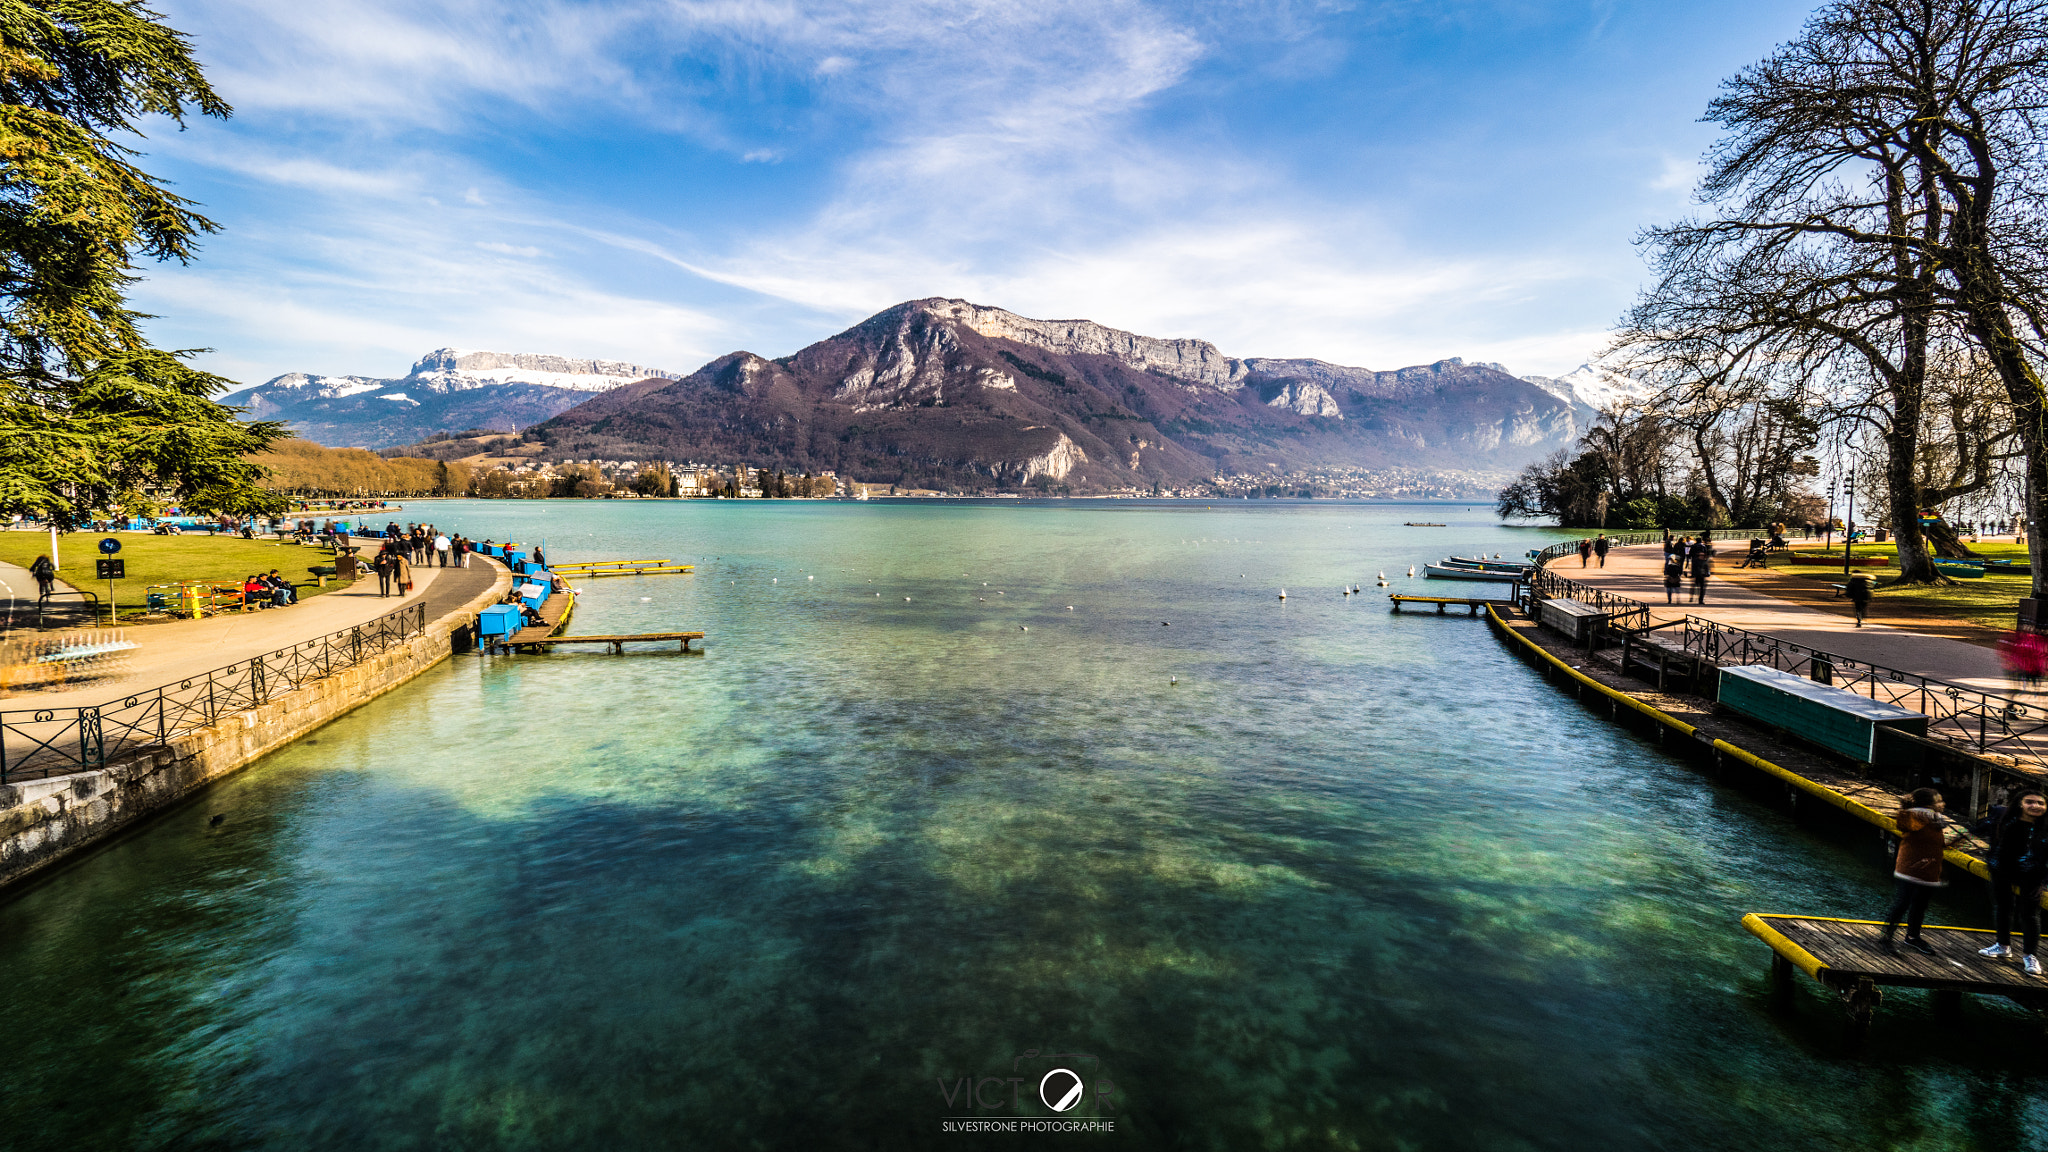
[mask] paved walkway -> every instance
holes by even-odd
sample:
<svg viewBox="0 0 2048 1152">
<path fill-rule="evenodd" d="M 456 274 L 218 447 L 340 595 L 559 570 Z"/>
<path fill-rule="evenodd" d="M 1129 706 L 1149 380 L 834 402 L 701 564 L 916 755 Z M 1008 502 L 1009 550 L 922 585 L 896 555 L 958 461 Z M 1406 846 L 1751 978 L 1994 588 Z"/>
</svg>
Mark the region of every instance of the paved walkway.
<svg viewBox="0 0 2048 1152">
<path fill-rule="evenodd" d="M 416 566 L 414 592 L 407 597 L 380 597 L 374 575 L 287 608 L 225 614 L 199 620 L 128 627 L 126 637 L 139 645 L 118 675 L 68 685 L 60 689 L 18 693 L 0 697 L 0 709 L 59 707 L 101 703 L 125 693 L 168 683 L 366 623 L 403 608 L 424 602 L 429 623 L 484 593 L 504 572 L 497 562 L 476 555 L 468 569 Z M 11 595 L 33 597 L 35 584 L 25 569 L 0 562 L 0 585 Z"/>
<path fill-rule="evenodd" d="M 2020 695 L 2004 673 L 1995 652 L 1985 646 L 1876 623 L 1858 629 L 1848 616 L 1815 610 L 1721 578 L 1708 582 L 1708 605 L 1665 604 L 1660 544 L 1620 547 L 1611 551 L 1605 565 L 1583 568 L 1566 557 L 1547 566 L 1556 575 L 1644 602 L 1658 621 L 1681 619 L 1688 614 L 1762 633 L 1861 662 L 1884 666 L 2002 695 Z M 1725 548 L 1717 557 L 1717 566 L 1736 562 Z M 1690 583 L 1679 590 L 1681 602 L 1690 598 Z"/>
</svg>

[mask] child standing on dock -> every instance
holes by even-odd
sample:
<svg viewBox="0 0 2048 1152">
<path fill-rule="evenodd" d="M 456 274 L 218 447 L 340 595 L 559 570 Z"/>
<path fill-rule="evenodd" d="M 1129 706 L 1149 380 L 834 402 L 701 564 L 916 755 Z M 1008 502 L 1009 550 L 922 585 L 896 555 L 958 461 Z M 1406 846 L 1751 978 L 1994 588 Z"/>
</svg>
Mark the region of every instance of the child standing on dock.
<svg viewBox="0 0 2048 1152">
<path fill-rule="evenodd" d="M 1888 952 L 1896 951 L 1892 937 L 1902 918 L 1906 924 L 1905 945 L 1925 954 L 1934 955 L 1936 951 L 1921 939 L 1921 929 L 1932 893 L 1943 885 L 1944 850 L 1943 821 L 1944 799 L 1933 788 L 1921 788 L 1914 791 L 1894 817 L 1902 840 L 1895 858 L 1894 898 L 1887 912 L 1880 944 Z"/>
<path fill-rule="evenodd" d="M 2048 807 L 2048 794 L 2030 785 L 2016 788 L 1991 836 L 1989 862 L 1994 904 L 1994 922 L 1997 932 L 1996 943 L 1979 951 L 1984 956 L 2001 959 L 2011 957 L 2011 928 L 2016 910 L 2022 933 L 2023 966 L 2029 975 L 2041 975 L 2042 969 L 2036 955 L 2040 932 L 2040 900 L 2044 882 L 2048 882 Z"/>
</svg>

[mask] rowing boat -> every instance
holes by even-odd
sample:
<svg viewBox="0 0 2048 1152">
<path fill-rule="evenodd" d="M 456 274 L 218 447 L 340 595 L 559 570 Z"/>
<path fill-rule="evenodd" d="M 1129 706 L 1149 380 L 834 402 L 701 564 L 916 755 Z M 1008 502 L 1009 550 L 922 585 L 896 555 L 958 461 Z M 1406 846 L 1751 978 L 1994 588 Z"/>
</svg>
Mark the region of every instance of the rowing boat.
<svg viewBox="0 0 2048 1152">
<path fill-rule="evenodd" d="M 1439 562 L 1448 567 L 1473 568 L 1490 571 L 1498 571 L 1522 573 L 1528 571 L 1531 566 L 1520 562 L 1490 560 L 1450 556 Z"/>
<path fill-rule="evenodd" d="M 1424 566 L 1428 576 L 1438 578 L 1517 583 L 1523 581 L 1524 577 L 1521 572 L 1507 572 L 1473 568 L 1428 564 Z"/>
</svg>

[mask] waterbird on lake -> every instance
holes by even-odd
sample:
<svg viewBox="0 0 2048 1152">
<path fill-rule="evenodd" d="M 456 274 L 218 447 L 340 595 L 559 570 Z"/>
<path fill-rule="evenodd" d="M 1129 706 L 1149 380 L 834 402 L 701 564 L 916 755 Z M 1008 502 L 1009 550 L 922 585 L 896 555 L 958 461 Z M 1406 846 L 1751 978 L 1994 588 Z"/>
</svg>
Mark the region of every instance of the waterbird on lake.
<svg viewBox="0 0 2048 1152">
<path fill-rule="evenodd" d="M 1407 576 L 1411 578 L 1415 576 L 1415 568 L 1412 564 L 1408 569 Z"/>
<path fill-rule="evenodd" d="M 1278 598 L 1283 601 L 1287 598 L 1287 594 L 1283 586 L 1279 593 Z"/>
<path fill-rule="evenodd" d="M 1066 610 L 1071 611 L 1075 610 L 1073 605 L 1066 606 Z"/>
</svg>

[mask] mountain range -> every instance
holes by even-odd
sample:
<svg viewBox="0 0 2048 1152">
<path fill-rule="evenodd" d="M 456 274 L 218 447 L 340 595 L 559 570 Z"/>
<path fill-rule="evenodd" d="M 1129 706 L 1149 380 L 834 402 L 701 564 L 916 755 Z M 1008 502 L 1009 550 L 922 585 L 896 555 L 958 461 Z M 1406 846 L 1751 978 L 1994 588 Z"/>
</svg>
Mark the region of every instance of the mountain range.
<svg viewBox="0 0 2048 1152">
<path fill-rule="evenodd" d="M 1196 484 L 1220 473 L 1412 467 L 1503 473 L 1578 441 L 1603 405 L 1636 385 L 1588 365 L 1562 377 L 1518 378 L 1499 365 L 1450 360 L 1381 372 L 1311 359 L 1231 358 L 1204 340 L 1151 338 L 1083 320 L 1039 320 L 953 298 L 908 301 L 779 360 L 733 351 L 686 375 L 618 363 L 445 350 L 430 354 L 401 379 L 288 375 L 228 398 L 260 417 L 286 419 L 311 440 L 377 447 L 420 440 L 436 431 L 525 428 L 550 457 L 735 462 L 924 487 L 996 488 L 1057 485 L 1079 490 Z"/>
<path fill-rule="evenodd" d="M 520 353 L 512 354 L 444 348 L 423 355 L 404 377 L 335 376 L 289 373 L 222 398 L 224 403 L 246 407 L 250 418 L 287 421 L 298 435 L 328 446 L 378 448 L 415 442 L 435 432 L 477 429 L 512 432 L 554 416 L 597 394 L 643 378 L 677 375 L 660 369 L 620 362 Z"/>
</svg>

